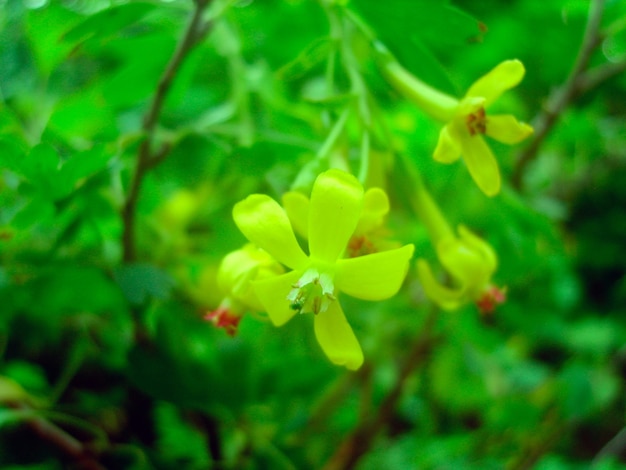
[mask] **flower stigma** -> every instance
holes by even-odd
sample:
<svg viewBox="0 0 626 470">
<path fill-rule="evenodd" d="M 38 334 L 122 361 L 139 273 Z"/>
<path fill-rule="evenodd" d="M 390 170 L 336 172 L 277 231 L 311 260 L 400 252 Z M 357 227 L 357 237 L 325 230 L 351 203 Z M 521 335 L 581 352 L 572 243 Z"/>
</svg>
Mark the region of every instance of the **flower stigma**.
<svg viewBox="0 0 626 470">
<path fill-rule="evenodd" d="M 318 314 L 327 311 L 331 302 L 335 300 L 333 278 L 326 272 L 321 273 L 315 268 L 309 268 L 293 286 L 286 299 L 290 302 L 290 308 L 298 313 L 309 313 Z"/>
<path fill-rule="evenodd" d="M 233 307 L 233 303 L 230 299 L 226 298 L 217 309 L 209 312 L 204 316 L 204 319 L 214 324 L 216 327 L 224 329 L 227 334 L 232 337 L 236 335 L 239 324 L 241 320 L 241 314 L 238 314 Z"/>
<path fill-rule="evenodd" d="M 506 288 L 502 288 L 492 285 L 491 285 L 486 288 L 481 297 L 476 300 L 476 304 L 481 314 L 486 315 L 494 313 L 498 305 L 500 305 L 506 302 Z"/>
</svg>

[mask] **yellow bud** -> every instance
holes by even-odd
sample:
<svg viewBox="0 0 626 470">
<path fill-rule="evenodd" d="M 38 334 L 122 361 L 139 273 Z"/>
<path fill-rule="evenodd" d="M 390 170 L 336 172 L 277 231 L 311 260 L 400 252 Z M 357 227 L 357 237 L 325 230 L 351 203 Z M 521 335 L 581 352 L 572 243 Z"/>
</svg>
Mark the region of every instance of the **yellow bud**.
<svg viewBox="0 0 626 470">
<path fill-rule="evenodd" d="M 158 216 L 159 222 L 170 228 L 182 228 L 186 226 L 195 214 L 199 206 L 199 202 L 197 196 L 191 191 L 186 189 L 182 189 L 175 192 L 159 209 Z"/>
<path fill-rule="evenodd" d="M 252 288 L 251 281 L 266 279 L 283 273 L 285 269 L 266 252 L 251 244 L 247 244 L 242 248 L 232 252 L 225 256 L 219 268 L 217 276 L 217 284 L 224 295 L 232 298 L 250 308 L 261 311 L 263 308 Z"/>
</svg>

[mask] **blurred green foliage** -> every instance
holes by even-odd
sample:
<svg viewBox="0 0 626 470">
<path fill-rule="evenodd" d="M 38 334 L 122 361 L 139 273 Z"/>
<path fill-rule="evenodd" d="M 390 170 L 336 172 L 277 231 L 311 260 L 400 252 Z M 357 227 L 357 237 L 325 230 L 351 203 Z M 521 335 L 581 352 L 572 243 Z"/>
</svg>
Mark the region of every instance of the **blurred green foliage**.
<svg viewBox="0 0 626 470">
<path fill-rule="evenodd" d="M 369 37 L 355 29 L 351 38 L 333 36 L 327 12 L 339 11 L 356 19 L 391 50 L 410 71 L 432 85 L 458 96 L 476 79 L 504 59 L 519 58 L 527 68 L 526 79 L 497 104 L 529 122 L 546 108 L 550 94 L 565 83 L 581 46 L 589 9 L 588 0 L 451 2 L 351 0 L 342 5 L 304 0 L 212 1 L 201 16 L 210 28 L 177 69 L 151 137 L 153 146 L 168 145 L 168 158 L 145 174 L 136 210 L 137 260 L 124 260 L 122 213 L 145 134 L 144 119 L 195 6 L 192 1 L 0 0 L 0 467 L 10 469 L 104 468 L 275 469 L 325 468 L 345 440 L 364 428 L 399 383 L 403 387 L 382 425 L 349 468 L 576 469 L 616 470 L 626 468 L 626 316 L 626 125 L 626 75 L 615 75 L 570 101 L 522 175 L 523 191 L 506 184 L 501 196 L 488 200 L 477 190 L 461 164 L 441 165 L 430 159 L 440 127 L 392 92 L 376 68 Z M 214 280 L 220 257 L 244 243 L 231 218 L 232 205 L 254 191 L 278 197 L 291 187 L 309 188 L 313 177 L 329 165 L 316 158 L 337 116 L 358 100 L 341 63 L 341 44 L 349 44 L 373 105 L 388 127 L 394 149 L 374 138 L 369 182 L 387 187 L 394 207 L 388 224 L 399 241 L 415 243 L 418 257 L 436 259 L 425 230 L 411 213 L 394 154 L 403 153 L 416 164 L 452 224 L 465 223 L 491 243 L 499 255 L 498 283 L 508 286 L 508 301 L 491 317 L 480 316 L 472 305 L 456 312 L 434 313 L 411 270 L 404 289 L 393 299 L 375 304 L 341 299 L 367 356 L 367 364 L 356 374 L 337 369 L 323 358 L 306 317 L 277 330 L 261 315 L 246 314 L 234 339 L 202 318 L 222 300 Z M 618 0 L 607 0 L 592 68 L 626 61 L 626 5 Z M 348 166 L 359 170 L 358 132 L 352 122 L 337 142 Z M 429 345 L 410 376 L 401 379 L 399 369 L 413 343 L 426 335 Z M 515 173 L 519 148 L 493 145 L 506 181 Z M 334 59 L 334 94 L 328 91 L 329 61 Z M 82 449 L 79 457 L 68 451 L 74 444 Z"/>
</svg>

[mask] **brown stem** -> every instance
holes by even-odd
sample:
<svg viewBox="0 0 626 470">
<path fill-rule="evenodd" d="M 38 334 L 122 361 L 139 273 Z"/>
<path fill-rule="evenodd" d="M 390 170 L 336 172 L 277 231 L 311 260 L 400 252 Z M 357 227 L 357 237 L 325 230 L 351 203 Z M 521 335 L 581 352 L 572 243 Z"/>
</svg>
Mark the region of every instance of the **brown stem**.
<svg viewBox="0 0 626 470">
<path fill-rule="evenodd" d="M 599 31 L 604 5 L 604 0 L 592 0 L 582 43 L 575 63 L 565 83 L 551 95 L 544 111 L 535 119 L 534 126 L 535 131 L 532 141 L 523 151 L 518 158 L 512 176 L 512 183 L 515 188 L 520 189 L 522 185 L 522 178 L 527 166 L 536 156 L 540 147 L 564 110 L 571 102 L 585 90 L 581 86 L 581 78 L 587 68 L 592 54 L 601 42 L 601 36 Z"/>
<path fill-rule="evenodd" d="M 551 413 L 547 416 L 547 421 L 542 428 L 536 433 L 536 437 L 524 447 L 520 449 L 514 459 L 506 465 L 506 470 L 531 470 L 541 458 L 563 439 L 563 437 L 571 427 L 568 423 L 560 422 L 555 414 Z"/>
<path fill-rule="evenodd" d="M 291 440 L 296 445 L 304 445 L 309 436 L 319 433 L 321 429 L 325 428 L 328 422 L 330 417 L 344 401 L 346 397 L 358 382 L 367 381 L 372 372 L 372 368 L 370 363 L 366 362 L 355 374 L 343 374 L 322 396 L 318 402 L 313 404 L 307 423 L 301 429 Z"/>
<path fill-rule="evenodd" d="M 617 457 L 624 456 L 626 452 L 626 427 L 624 427 L 608 442 L 601 449 L 594 458 L 592 464 L 600 463 L 604 459 L 611 457 Z"/>
<path fill-rule="evenodd" d="M 414 371 L 423 364 L 428 357 L 436 340 L 433 336 L 432 331 L 436 322 L 437 310 L 432 310 L 427 318 L 421 333 L 413 344 L 399 370 L 397 379 L 393 387 L 385 397 L 377 412 L 371 419 L 362 421 L 352 433 L 342 442 L 326 464 L 323 470 L 349 470 L 353 468 L 361 457 L 369 450 L 375 439 L 391 419 L 397 404 L 402 394 L 405 384 Z"/>
<path fill-rule="evenodd" d="M 105 470 L 105 467 L 98 462 L 95 454 L 91 448 L 87 445 L 77 439 L 58 426 L 42 417 L 34 416 L 23 421 L 38 437 L 52 446 L 59 451 L 66 457 L 76 463 L 78 468 L 85 470 Z M 32 409 L 27 405 L 22 403 L 12 404 L 12 408 L 28 412 Z"/>
<path fill-rule="evenodd" d="M 588 71 L 579 77 L 578 89 L 580 90 L 580 95 L 596 87 L 600 84 L 621 73 L 626 70 L 626 59 L 617 62 L 604 64 Z"/>
<path fill-rule="evenodd" d="M 146 137 L 139 147 L 136 167 L 122 212 L 123 226 L 122 243 L 124 261 L 129 262 L 136 259 L 136 249 L 134 239 L 136 212 L 141 186 L 146 173 L 152 168 L 164 160 L 169 153 L 171 147 L 167 143 L 155 150 L 155 129 L 162 111 L 163 105 L 175 77 L 182 63 L 192 49 L 202 38 L 208 30 L 208 25 L 202 21 L 202 15 L 210 0 L 195 0 L 195 6 L 191 19 L 177 48 L 166 67 L 161 77 L 149 108 L 143 119 L 142 129 Z"/>
</svg>

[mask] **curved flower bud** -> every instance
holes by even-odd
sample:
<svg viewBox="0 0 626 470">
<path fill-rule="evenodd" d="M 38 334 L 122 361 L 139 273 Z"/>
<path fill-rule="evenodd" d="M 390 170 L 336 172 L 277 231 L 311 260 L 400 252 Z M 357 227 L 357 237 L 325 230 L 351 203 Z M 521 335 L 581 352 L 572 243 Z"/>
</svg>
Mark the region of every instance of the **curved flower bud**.
<svg viewBox="0 0 626 470">
<path fill-rule="evenodd" d="M 223 300 L 217 309 L 208 313 L 204 318 L 213 322 L 217 327 L 224 328 L 229 335 L 233 336 L 236 332 L 241 316 L 248 310 L 262 311 L 263 307 L 252 287 L 252 281 L 266 279 L 278 276 L 284 272 L 283 267 L 264 251 L 251 244 L 247 244 L 243 248 L 234 251 L 225 256 L 220 265 L 217 275 L 217 285 L 225 296 Z"/>
<path fill-rule="evenodd" d="M 489 313 L 493 311 L 498 303 L 502 303 L 505 299 L 504 292 L 491 284 L 491 278 L 497 267 L 497 257 L 492 247 L 486 242 L 461 225 L 458 230 L 458 237 L 452 236 L 444 238 L 438 242 L 436 248 L 438 259 L 454 281 L 455 287 L 448 287 L 438 282 L 433 274 L 429 265 L 425 260 L 420 259 L 417 264 L 418 276 L 427 296 L 443 308 L 449 310 L 453 310 L 458 308 L 469 301 L 475 301 L 482 313 Z"/>
<path fill-rule="evenodd" d="M 157 216 L 159 223 L 165 226 L 170 230 L 173 228 L 180 229 L 186 226 L 197 212 L 201 202 L 201 198 L 194 192 L 188 189 L 180 189 L 172 194 L 158 209 Z"/>
</svg>

